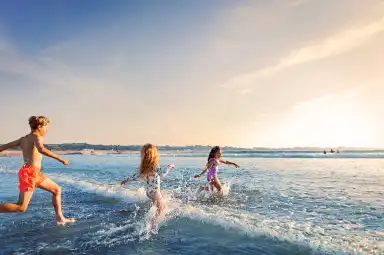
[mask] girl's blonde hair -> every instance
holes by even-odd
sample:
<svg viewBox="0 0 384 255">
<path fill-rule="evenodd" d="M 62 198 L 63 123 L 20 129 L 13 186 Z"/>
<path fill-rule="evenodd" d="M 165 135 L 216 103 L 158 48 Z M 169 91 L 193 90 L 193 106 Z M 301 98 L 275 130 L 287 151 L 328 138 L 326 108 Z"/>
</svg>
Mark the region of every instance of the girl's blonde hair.
<svg viewBox="0 0 384 255">
<path fill-rule="evenodd" d="M 148 178 L 148 176 L 153 175 L 158 164 L 159 160 L 159 154 L 157 149 L 155 145 L 150 144 L 146 144 L 142 147 L 141 152 L 141 154 L 142 158 L 139 170 L 140 175 L 141 175 L 146 178 Z"/>
<path fill-rule="evenodd" d="M 48 118 L 43 116 L 32 116 L 28 119 L 30 127 L 33 130 L 35 130 L 48 125 L 50 122 Z"/>
</svg>

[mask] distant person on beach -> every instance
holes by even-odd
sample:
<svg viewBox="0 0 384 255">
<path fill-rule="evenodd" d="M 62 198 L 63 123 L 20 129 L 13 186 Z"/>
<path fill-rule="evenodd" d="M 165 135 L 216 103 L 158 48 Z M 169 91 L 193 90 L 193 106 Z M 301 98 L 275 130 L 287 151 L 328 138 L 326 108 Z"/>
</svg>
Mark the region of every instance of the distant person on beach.
<svg viewBox="0 0 384 255">
<path fill-rule="evenodd" d="M 55 212 L 57 225 L 64 225 L 75 221 L 73 218 L 69 219 L 65 218 L 62 213 L 61 202 L 61 187 L 40 172 L 42 160 L 42 155 L 44 155 L 59 161 L 64 165 L 68 165 L 69 161 L 63 159 L 44 147 L 43 142 L 43 137 L 47 132 L 49 122 L 48 118 L 41 116 L 37 117 L 33 116 L 29 118 L 29 124 L 31 129 L 30 133 L 23 137 L 10 143 L 0 146 L 0 152 L 12 148 L 19 146 L 21 147 L 24 161 L 24 163 L 18 173 L 19 185 L 19 198 L 17 203 L 6 203 L 0 204 L 0 213 L 13 213 L 24 212 L 26 211 L 33 193 L 36 187 L 52 193 L 52 202 Z"/>
<path fill-rule="evenodd" d="M 125 184 L 129 181 L 133 181 L 140 178 L 146 180 L 146 194 L 148 197 L 157 208 L 156 216 L 152 221 L 151 230 L 154 230 L 156 224 L 159 220 L 165 213 L 166 205 L 163 197 L 160 190 L 160 184 L 161 182 L 160 177 L 165 177 L 175 166 L 172 164 L 167 167 L 163 173 L 162 169 L 159 166 L 159 154 L 157 148 L 151 144 L 147 144 L 142 147 L 141 152 L 141 163 L 135 174 L 122 181 L 121 185 Z"/>
<path fill-rule="evenodd" d="M 323 153 L 326 154 L 327 154 L 326 150 L 324 150 Z"/>
<path fill-rule="evenodd" d="M 205 174 L 207 172 L 208 172 L 207 177 L 208 185 L 210 186 L 206 187 L 200 187 L 200 191 L 205 190 L 209 190 L 209 189 L 213 192 L 216 188 L 218 192 L 222 193 L 223 191 L 221 183 L 217 176 L 219 164 L 221 163 L 236 166 L 234 167 L 239 168 L 239 166 L 235 163 L 228 161 L 222 160 L 221 155 L 222 155 L 222 151 L 220 147 L 216 146 L 211 149 L 211 150 L 209 154 L 208 161 L 205 169 L 201 174 L 193 176 L 195 177 L 193 178 L 198 178 Z"/>
</svg>

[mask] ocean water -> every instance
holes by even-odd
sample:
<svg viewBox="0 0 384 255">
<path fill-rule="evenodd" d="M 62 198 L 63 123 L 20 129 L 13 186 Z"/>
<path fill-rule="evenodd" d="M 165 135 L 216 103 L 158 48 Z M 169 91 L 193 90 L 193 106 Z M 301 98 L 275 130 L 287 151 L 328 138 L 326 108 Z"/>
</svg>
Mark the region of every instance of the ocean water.
<svg viewBox="0 0 384 255">
<path fill-rule="evenodd" d="M 177 167 L 162 182 L 162 191 L 168 203 L 168 213 L 154 234 L 149 234 L 147 228 L 154 211 L 145 195 L 144 182 L 132 182 L 123 187 L 118 184 L 124 178 L 133 173 L 139 162 L 138 155 L 67 155 L 72 164 L 66 167 L 50 159 L 45 159 L 42 171 L 63 187 L 63 209 L 66 216 L 78 218 L 75 224 L 60 228 L 56 227 L 49 193 L 36 189 L 27 212 L 22 214 L 0 214 L 0 254 L 299 254 L 384 254 L 384 160 L 380 151 L 369 155 L 364 152 L 343 153 L 324 156 L 317 152 L 299 152 L 290 156 L 283 152 L 277 156 L 266 153 L 255 156 L 237 152 L 224 153 L 225 158 L 241 165 L 240 169 L 224 166 L 220 166 L 219 177 L 229 188 L 229 195 L 223 198 L 213 197 L 196 197 L 196 190 L 207 182 L 205 178 L 193 179 L 193 175 L 201 172 L 205 164 L 207 153 L 195 152 L 173 154 L 165 151 L 160 162 L 163 167 L 173 162 Z M 17 171 L 21 164 L 21 157 L 0 157 L 0 202 L 18 200 Z"/>
</svg>

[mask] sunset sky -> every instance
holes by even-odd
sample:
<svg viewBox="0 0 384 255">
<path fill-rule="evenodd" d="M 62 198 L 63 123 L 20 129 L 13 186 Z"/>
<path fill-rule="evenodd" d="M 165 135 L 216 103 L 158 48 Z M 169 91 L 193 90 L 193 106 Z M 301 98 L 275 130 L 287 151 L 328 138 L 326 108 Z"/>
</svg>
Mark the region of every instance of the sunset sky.
<svg viewBox="0 0 384 255">
<path fill-rule="evenodd" d="M 208 1 L 204 0 L 184 1 L 98 1 L 16 1 L 3 1 L 0 11 L 0 91 L 1 109 L 0 144 L 18 138 L 29 130 L 27 119 L 31 115 L 47 115 L 52 123 L 45 141 L 49 143 L 80 142 L 111 144 L 142 144 L 148 142 L 163 145 L 215 144 L 249 147 L 343 146 L 384 147 L 384 0 L 298 0 Z"/>
</svg>

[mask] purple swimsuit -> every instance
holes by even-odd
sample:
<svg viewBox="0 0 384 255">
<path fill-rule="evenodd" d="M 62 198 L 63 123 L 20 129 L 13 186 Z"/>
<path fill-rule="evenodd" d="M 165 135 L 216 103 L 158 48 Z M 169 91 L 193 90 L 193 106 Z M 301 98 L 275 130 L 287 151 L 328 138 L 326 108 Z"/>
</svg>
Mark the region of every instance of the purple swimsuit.
<svg viewBox="0 0 384 255">
<path fill-rule="evenodd" d="M 208 171 L 207 178 L 208 182 L 210 183 L 216 178 L 218 171 L 218 164 L 214 164 Z M 213 161 L 211 160 L 216 160 L 215 158 L 211 158 L 209 161 L 210 164 Z"/>
</svg>

